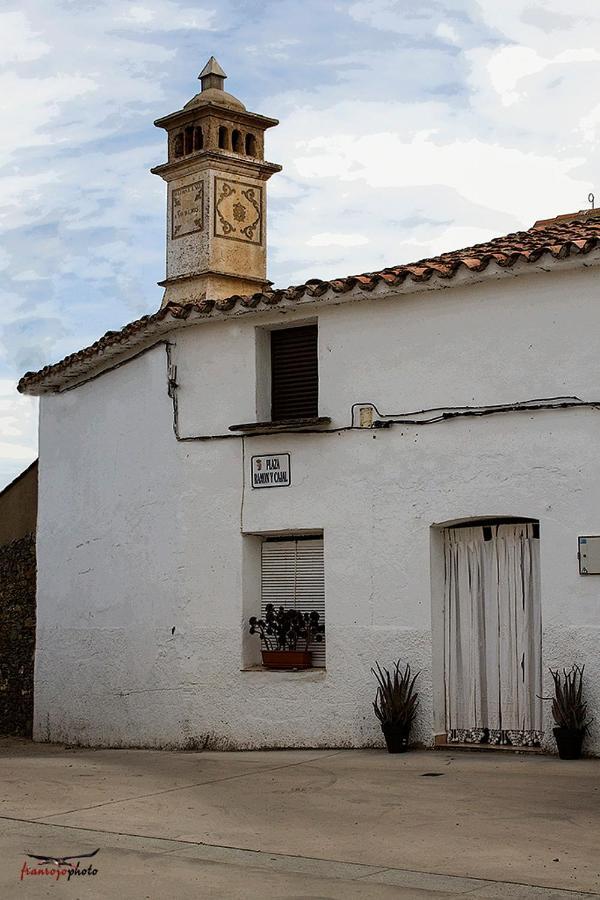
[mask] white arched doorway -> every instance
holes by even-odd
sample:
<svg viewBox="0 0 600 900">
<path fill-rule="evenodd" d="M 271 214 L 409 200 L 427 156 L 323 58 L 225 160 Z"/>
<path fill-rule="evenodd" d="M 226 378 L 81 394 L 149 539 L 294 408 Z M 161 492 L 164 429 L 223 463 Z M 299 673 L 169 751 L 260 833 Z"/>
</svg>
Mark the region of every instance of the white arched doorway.
<svg viewBox="0 0 600 900">
<path fill-rule="evenodd" d="M 443 553 L 443 584 L 441 584 L 444 614 L 444 679 L 445 729 L 448 743 L 486 743 L 494 745 L 537 746 L 542 739 L 541 680 L 541 614 L 539 560 L 539 524 L 533 520 L 497 519 L 462 522 L 440 529 Z"/>
</svg>

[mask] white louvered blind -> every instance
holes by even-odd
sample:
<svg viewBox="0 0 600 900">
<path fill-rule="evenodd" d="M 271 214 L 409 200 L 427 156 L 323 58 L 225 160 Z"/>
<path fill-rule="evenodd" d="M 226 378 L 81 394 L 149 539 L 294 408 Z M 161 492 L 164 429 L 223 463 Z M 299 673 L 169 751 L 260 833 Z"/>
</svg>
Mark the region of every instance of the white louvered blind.
<svg viewBox="0 0 600 900">
<path fill-rule="evenodd" d="M 323 538 L 299 538 L 286 540 L 265 540 L 262 545 L 261 568 L 261 616 L 265 615 L 265 608 L 268 603 L 286 608 L 295 608 L 303 612 L 315 610 L 320 614 L 320 623 L 325 624 L 324 555 Z M 325 635 L 322 643 L 313 643 L 309 648 L 312 652 L 313 666 L 326 667 Z"/>
</svg>

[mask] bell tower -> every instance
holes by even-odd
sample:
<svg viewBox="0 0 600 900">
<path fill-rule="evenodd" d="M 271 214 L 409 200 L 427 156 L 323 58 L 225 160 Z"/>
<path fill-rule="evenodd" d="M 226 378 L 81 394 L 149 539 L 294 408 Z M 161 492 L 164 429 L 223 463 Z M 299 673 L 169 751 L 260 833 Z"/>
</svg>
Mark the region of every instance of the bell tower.
<svg viewBox="0 0 600 900">
<path fill-rule="evenodd" d="M 155 121 L 155 125 L 166 130 L 168 137 L 168 161 L 150 170 L 167 181 L 167 246 L 166 279 L 160 283 L 165 289 L 162 302 L 187 302 L 205 299 L 221 299 L 235 294 L 246 295 L 263 290 L 271 284 L 266 277 L 266 181 L 282 167 L 264 160 L 264 130 L 278 124 L 278 120 L 249 112 L 239 100 L 224 90 L 225 72 L 212 56 L 200 74 L 201 91 L 181 109 Z"/>
</svg>

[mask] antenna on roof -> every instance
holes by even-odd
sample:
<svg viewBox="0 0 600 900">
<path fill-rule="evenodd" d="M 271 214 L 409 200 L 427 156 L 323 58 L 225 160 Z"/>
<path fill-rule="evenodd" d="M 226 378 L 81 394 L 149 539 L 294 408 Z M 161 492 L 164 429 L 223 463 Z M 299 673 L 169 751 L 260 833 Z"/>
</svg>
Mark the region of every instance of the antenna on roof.
<svg viewBox="0 0 600 900">
<path fill-rule="evenodd" d="M 590 192 L 588 196 L 588 201 L 591 205 L 591 209 L 594 210 L 595 206 L 595 197 L 594 193 Z"/>
</svg>

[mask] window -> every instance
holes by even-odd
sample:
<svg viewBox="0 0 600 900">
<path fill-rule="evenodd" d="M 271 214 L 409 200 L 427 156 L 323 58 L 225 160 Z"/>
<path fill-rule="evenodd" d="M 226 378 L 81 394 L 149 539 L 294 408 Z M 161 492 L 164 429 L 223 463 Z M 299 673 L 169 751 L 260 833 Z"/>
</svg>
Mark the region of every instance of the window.
<svg viewBox="0 0 600 900">
<path fill-rule="evenodd" d="M 324 560 L 324 546 L 322 537 L 314 535 L 267 539 L 263 541 L 261 549 L 261 616 L 264 616 L 265 608 L 268 603 L 286 608 L 295 608 L 303 612 L 317 611 L 320 615 L 320 621 L 325 625 Z M 313 666 L 324 667 L 326 658 L 325 641 L 311 645 Z"/>
<path fill-rule="evenodd" d="M 220 126 L 218 132 L 218 147 L 221 149 L 228 149 L 228 141 L 229 137 L 227 128 L 224 126 Z"/>
<path fill-rule="evenodd" d="M 232 133 L 232 147 L 233 151 L 237 153 L 241 153 L 243 144 L 242 141 L 242 136 L 239 130 L 235 129 Z"/>
<path fill-rule="evenodd" d="M 190 154 L 193 150 L 194 134 L 194 130 L 193 126 L 189 126 L 185 128 L 185 154 Z"/>
<path fill-rule="evenodd" d="M 246 155 L 254 157 L 256 156 L 256 139 L 254 135 L 250 133 L 248 133 L 245 138 L 245 151 Z"/>
<path fill-rule="evenodd" d="M 174 143 L 174 156 L 177 158 L 183 156 L 184 152 L 184 138 L 183 133 L 180 133 L 175 136 Z"/>
<path fill-rule="evenodd" d="M 198 151 L 199 150 L 203 149 L 204 144 L 202 127 L 198 126 L 194 128 L 194 150 Z"/>
<path fill-rule="evenodd" d="M 271 421 L 281 421 L 302 418 L 314 418 L 318 416 L 318 332 L 316 324 L 283 329 L 276 329 L 271 332 Z"/>
</svg>

